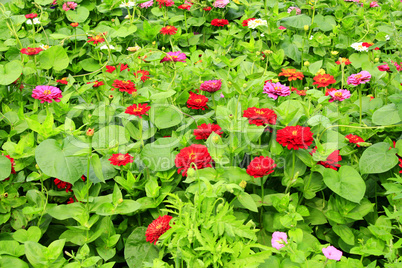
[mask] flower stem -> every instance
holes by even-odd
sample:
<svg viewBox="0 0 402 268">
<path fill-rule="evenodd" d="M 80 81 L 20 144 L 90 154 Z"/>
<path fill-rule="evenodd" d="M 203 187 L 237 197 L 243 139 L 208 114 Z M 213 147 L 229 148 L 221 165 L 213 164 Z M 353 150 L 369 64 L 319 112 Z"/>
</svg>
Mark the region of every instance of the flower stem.
<svg viewBox="0 0 402 268">
<path fill-rule="evenodd" d="M 143 130 L 143 124 L 141 116 L 139 119 L 139 127 L 140 137 L 141 147 L 144 147 L 143 136 L 143 132 L 142 134 Z"/>
<path fill-rule="evenodd" d="M 359 87 L 358 91 L 359 89 L 359 123 L 361 126 L 362 122 L 362 89 Z"/>
</svg>

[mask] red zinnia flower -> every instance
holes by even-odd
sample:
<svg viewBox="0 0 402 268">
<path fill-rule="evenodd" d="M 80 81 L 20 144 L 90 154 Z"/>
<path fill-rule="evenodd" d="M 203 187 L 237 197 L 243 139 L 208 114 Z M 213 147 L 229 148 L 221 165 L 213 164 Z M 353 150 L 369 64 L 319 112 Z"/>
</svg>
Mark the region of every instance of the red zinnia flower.
<svg viewBox="0 0 402 268">
<path fill-rule="evenodd" d="M 344 137 L 351 143 L 353 143 L 357 145 L 357 147 L 360 147 L 359 143 L 361 142 L 365 142 L 362 138 L 356 135 L 350 134 L 349 134 Z"/>
<path fill-rule="evenodd" d="M 205 11 L 209 11 L 213 8 L 211 7 L 206 7 L 202 9 Z"/>
<path fill-rule="evenodd" d="M 325 96 L 329 96 L 329 93 L 333 91 L 334 91 L 338 90 L 334 88 L 327 88 L 325 92 Z"/>
<path fill-rule="evenodd" d="M 103 43 L 106 40 L 100 35 L 95 35 L 97 36 L 87 37 L 90 39 L 87 41 L 88 43 L 93 42 L 93 44 Z"/>
<path fill-rule="evenodd" d="M 70 26 L 74 27 L 78 27 L 79 25 L 79 23 L 75 22 L 74 23 L 70 23 Z"/>
<path fill-rule="evenodd" d="M 374 48 L 374 50 L 381 50 L 379 49 L 381 48 L 378 47 Z M 400 171 L 400 173 L 401 173 L 401 172 Z"/>
<path fill-rule="evenodd" d="M 117 67 L 106 65 L 106 72 L 110 73 L 114 73 L 112 72 L 117 69 L 115 68 Z"/>
<path fill-rule="evenodd" d="M 23 54 L 30 55 L 36 55 L 40 53 L 40 52 L 44 50 L 41 48 L 34 48 L 29 47 L 25 48 L 23 48 L 19 51 Z"/>
<path fill-rule="evenodd" d="M 299 90 L 295 89 L 294 91 L 299 95 L 302 96 L 306 96 L 306 94 L 307 90 Z"/>
<path fill-rule="evenodd" d="M 212 159 L 208 151 L 206 146 L 197 144 L 192 144 L 191 146 L 183 148 L 177 155 L 175 159 L 175 164 L 178 169 L 178 173 L 182 172 L 182 176 L 187 176 L 187 170 L 191 167 L 193 162 L 197 168 L 197 169 L 201 169 L 209 167 L 212 167 L 211 163 Z"/>
<path fill-rule="evenodd" d="M 143 70 L 139 70 L 133 74 L 135 75 L 133 76 L 137 77 L 140 73 L 141 75 L 141 80 L 144 82 L 150 78 L 148 75 L 150 74 L 149 71 Z"/>
<path fill-rule="evenodd" d="M 72 184 L 67 182 L 62 181 L 56 178 L 55 180 L 54 178 L 54 182 L 58 189 L 65 189 L 66 192 L 69 193 L 67 192 L 72 192 Z"/>
<path fill-rule="evenodd" d="M 197 127 L 198 128 L 194 130 L 194 135 L 195 135 L 197 140 L 204 140 L 208 139 L 208 138 L 212 132 L 214 132 L 220 136 L 223 134 L 223 133 L 220 126 L 216 124 L 205 124 L 205 123 L 201 125 Z"/>
<path fill-rule="evenodd" d="M 349 59 L 345 58 L 340 58 L 342 59 L 335 62 L 337 65 L 343 64 L 342 63 L 346 65 L 352 64 L 351 63 L 351 61 Z"/>
<path fill-rule="evenodd" d="M 370 46 L 374 45 L 374 43 L 368 42 L 364 42 L 363 41 L 362 46 L 366 47 L 370 47 Z"/>
<path fill-rule="evenodd" d="M 56 81 L 56 82 L 66 85 L 68 84 L 67 77 L 64 77 L 64 78 L 57 80 Z"/>
<path fill-rule="evenodd" d="M 142 118 L 142 115 L 149 115 L 145 113 L 152 107 L 146 105 L 148 104 L 146 103 L 142 104 L 134 104 L 126 108 L 125 113 L 138 116 L 141 118 Z"/>
<path fill-rule="evenodd" d="M 248 26 L 248 22 L 256 19 L 254 18 L 248 18 L 250 19 L 243 20 L 242 25 L 242 26 L 247 27 Z"/>
<path fill-rule="evenodd" d="M 336 83 L 336 81 L 332 75 L 326 74 L 319 74 L 313 78 L 315 82 L 314 81 L 313 85 L 317 85 L 317 88 L 323 87 L 327 87 L 328 85 Z"/>
<path fill-rule="evenodd" d="M 172 6 L 174 5 L 174 1 L 170 0 L 156 0 L 159 4 L 159 8 L 163 7 L 161 6 L 165 6 L 167 7 Z"/>
<path fill-rule="evenodd" d="M 200 109 L 205 110 L 207 107 L 208 98 L 202 95 L 194 94 L 196 93 L 189 92 L 190 94 L 189 98 L 187 101 L 187 107 L 193 109 Z"/>
<path fill-rule="evenodd" d="M 128 71 L 130 71 L 127 64 L 123 64 L 121 63 L 117 66 L 120 66 L 120 72 L 122 72 L 124 70 L 128 69 Z"/>
<path fill-rule="evenodd" d="M 214 19 L 211 21 L 211 25 L 213 26 L 222 27 L 229 24 L 229 21 L 225 19 Z"/>
<path fill-rule="evenodd" d="M 114 84 L 113 82 L 112 86 L 115 87 L 115 88 L 110 89 L 113 90 L 116 88 L 120 91 L 122 92 L 126 92 L 130 94 L 137 91 L 135 87 L 135 84 L 130 80 L 114 80 Z"/>
<path fill-rule="evenodd" d="M 91 82 L 87 82 L 87 84 L 92 84 L 93 82 L 93 87 L 99 87 L 103 85 L 104 85 L 103 81 L 99 81 L 98 80 Z"/>
<path fill-rule="evenodd" d="M 172 227 L 169 224 L 169 223 L 173 216 L 165 215 L 164 216 L 160 216 L 151 223 L 148 227 L 146 231 L 146 241 L 152 243 L 156 244 L 160 236 Z"/>
<path fill-rule="evenodd" d="M 402 158 L 398 158 L 398 159 L 400 163 L 397 165 L 402 168 Z M 402 173 L 402 170 L 400 170 L 399 173 Z"/>
<path fill-rule="evenodd" d="M 35 13 L 29 13 L 31 14 L 27 14 L 25 15 L 26 19 L 32 19 L 37 17 L 39 15 Z"/>
<path fill-rule="evenodd" d="M 313 134 L 310 130 L 310 127 L 303 127 L 298 125 L 296 126 L 288 126 L 284 128 L 277 131 L 277 134 L 276 141 L 289 149 L 293 149 L 297 150 L 301 148 L 306 149 L 312 144 L 313 140 Z"/>
<path fill-rule="evenodd" d="M 193 4 L 188 3 L 184 3 L 184 4 L 178 6 L 178 9 L 186 10 L 190 10 L 190 9 L 192 5 Z"/>
<path fill-rule="evenodd" d="M 277 75 L 279 76 L 283 76 L 288 77 L 288 81 L 293 81 L 298 79 L 302 80 L 304 77 L 303 73 L 301 72 L 296 72 L 296 69 L 282 69 L 282 72 Z"/>
<path fill-rule="evenodd" d="M 337 164 L 338 162 L 342 160 L 342 158 L 339 154 L 339 150 L 335 150 L 329 155 L 325 161 L 320 161 L 316 163 L 323 166 L 326 168 L 330 168 L 334 170 L 338 170 L 336 169 L 340 167 L 340 164 Z M 316 152 L 317 148 L 316 146 L 310 153 L 312 155 Z"/>
<path fill-rule="evenodd" d="M 118 153 L 120 154 L 114 154 L 108 159 L 112 165 L 119 166 L 124 166 L 129 163 L 132 163 L 133 161 L 133 157 L 127 153 L 128 154 L 124 154 Z"/>
<path fill-rule="evenodd" d="M 249 123 L 252 124 L 259 126 L 264 126 L 268 124 L 274 125 L 276 124 L 277 116 L 273 110 L 266 108 L 261 108 L 251 107 L 243 111 L 243 117 L 245 117 L 249 119 Z"/>
<path fill-rule="evenodd" d="M 269 157 L 259 156 L 261 157 L 256 157 L 252 160 L 248 166 L 246 171 L 249 175 L 255 177 L 253 178 L 262 177 L 271 173 L 274 172 L 274 168 L 277 166 L 274 162 L 274 160 Z"/>
<path fill-rule="evenodd" d="M 165 26 L 167 27 L 163 27 L 160 31 L 161 34 L 166 35 L 172 35 L 176 34 L 178 29 L 176 27 L 172 26 Z"/>
<path fill-rule="evenodd" d="M 6 155 L 5 157 L 9 159 L 11 163 L 11 174 L 16 174 L 15 168 L 14 167 L 16 163 L 15 164 L 14 158 L 11 158 L 10 155 Z"/>
</svg>

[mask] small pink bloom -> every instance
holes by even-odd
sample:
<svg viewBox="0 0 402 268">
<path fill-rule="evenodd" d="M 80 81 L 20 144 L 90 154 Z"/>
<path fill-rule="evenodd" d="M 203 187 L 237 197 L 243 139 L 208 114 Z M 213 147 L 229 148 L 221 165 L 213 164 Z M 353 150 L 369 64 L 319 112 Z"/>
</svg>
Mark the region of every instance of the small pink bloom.
<svg viewBox="0 0 402 268">
<path fill-rule="evenodd" d="M 327 257 L 329 259 L 340 261 L 341 258 L 343 253 L 339 250 L 332 246 L 328 246 L 327 248 L 323 248 L 322 251 L 326 258 Z"/>
<path fill-rule="evenodd" d="M 294 10 L 296 10 L 296 15 L 302 14 L 301 13 L 301 9 L 297 7 L 292 6 L 288 8 L 287 13 L 290 13 Z"/>
<path fill-rule="evenodd" d="M 285 246 L 286 243 L 287 245 L 287 234 L 283 232 L 279 232 L 277 231 L 272 234 L 271 244 L 272 246 L 273 247 L 279 250 L 280 249 Z"/>
<path fill-rule="evenodd" d="M 336 90 L 329 92 L 329 94 L 332 98 L 328 101 L 330 102 L 337 101 L 342 101 L 346 99 L 350 98 L 350 91 L 342 89 L 338 90 Z"/>
<path fill-rule="evenodd" d="M 228 3 L 229 5 L 229 0 L 216 0 L 213 4 L 214 7 L 217 8 L 225 8 Z"/>
<path fill-rule="evenodd" d="M 33 98 L 41 100 L 41 103 L 47 102 L 50 103 L 54 100 L 56 102 L 60 102 L 60 98 L 62 98 L 62 92 L 59 88 L 52 86 L 40 85 L 42 86 L 37 86 L 33 89 L 32 94 Z"/>
<path fill-rule="evenodd" d="M 348 85 L 351 84 L 356 86 L 362 84 L 364 84 L 370 81 L 371 77 L 371 74 L 367 71 L 363 71 L 357 74 L 352 74 L 352 75 L 348 77 L 347 81 Z"/>
<path fill-rule="evenodd" d="M 377 70 L 381 71 L 385 71 L 389 72 L 390 70 L 390 66 L 389 68 L 388 64 L 384 64 L 376 67 L 379 69 Z"/>
<path fill-rule="evenodd" d="M 375 1 L 374 1 L 370 3 L 370 7 L 379 7 L 378 3 Z"/>
<path fill-rule="evenodd" d="M 153 6 L 154 2 L 153 0 L 149 0 L 151 1 L 144 2 L 139 5 L 141 8 L 148 8 L 152 6 Z"/>
<path fill-rule="evenodd" d="M 290 91 L 289 87 L 285 86 L 278 82 L 279 83 L 275 83 L 267 82 L 264 86 L 263 93 L 268 94 L 269 97 L 275 99 L 275 101 L 278 97 L 279 96 L 288 96 L 290 95 Z"/>
<path fill-rule="evenodd" d="M 200 86 L 200 90 L 205 91 L 212 93 L 217 91 L 221 89 L 222 83 L 222 81 L 220 80 L 210 80 L 203 82 Z"/>
<path fill-rule="evenodd" d="M 64 11 L 73 10 L 75 10 L 76 6 L 77 8 L 77 3 L 73 2 L 67 2 L 65 3 L 64 3 L 62 8 L 63 8 Z"/>
<path fill-rule="evenodd" d="M 186 54 L 183 53 L 179 51 L 175 52 L 168 52 L 166 56 L 160 61 L 163 62 L 168 61 L 179 62 L 185 62 L 186 60 Z"/>
<path fill-rule="evenodd" d="M 286 30 L 287 28 L 283 26 L 279 26 L 278 29 L 281 30 Z"/>
</svg>

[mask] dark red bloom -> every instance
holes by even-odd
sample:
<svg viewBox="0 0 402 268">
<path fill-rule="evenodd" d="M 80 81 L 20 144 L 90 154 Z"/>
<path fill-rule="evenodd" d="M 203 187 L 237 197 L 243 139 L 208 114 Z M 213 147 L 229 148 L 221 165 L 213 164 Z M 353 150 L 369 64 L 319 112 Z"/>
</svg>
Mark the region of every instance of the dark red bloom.
<svg viewBox="0 0 402 268">
<path fill-rule="evenodd" d="M 349 134 L 344 137 L 351 143 L 353 143 L 357 145 L 357 147 L 359 147 L 361 146 L 357 143 L 364 142 L 365 142 L 362 138 L 356 135 L 350 134 Z"/>
<path fill-rule="evenodd" d="M 87 82 L 87 84 L 93 84 L 93 87 L 99 87 L 103 85 L 104 85 L 103 81 L 99 81 L 98 80 L 91 82 Z"/>
<path fill-rule="evenodd" d="M 306 149 L 312 144 L 313 140 L 313 134 L 310 130 L 310 127 L 303 127 L 298 125 L 296 126 L 288 126 L 284 128 L 277 131 L 277 134 L 276 141 L 289 149 L 293 149 L 297 150 L 303 148 L 301 149 Z"/>
<path fill-rule="evenodd" d="M 67 182 L 62 181 L 56 178 L 55 180 L 54 178 L 54 182 L 58 189 L 65 189 L 66 192 L 69 193 L 67 192 L 72 192 L 72 184 Z"/>
<path fill-rule="evenodd" d="M 313 78 L 315 82 L 314 81 L 313 85 L 317 85 L 317 88 L 323 87 L 327 87 L 328 85 L 336 83 L 336 81 L 332 75 L 326 74 L 319 74 Z"/>
<path fill-rule="evenodd" d="M 142 115 L 149 115 L 145 113 L 152 107 L 146 105 L 148 104 L 146 103 L 142 104 L 134 104 L 126 108 L 125 113 L 132 115 L 135 115 L 140 117 L 141 119 L 142 117 Z"/>
<path fill-rule="evenodd" d="M 256 19 L 254 18 L 248 18 L 250 19 L 243 20 L 242 25 L 242 26 L 247 27 L 248 26 L 248 22 Z"/>
<path fill-rule="evenodd" d="M 243 117 L 245 117 L 249 119 L 249 123 L 252 124 L 259 126 L 264 126 L 268 124 L 274 125 L 276 124 L 277 116 L 273 110 L 266 108 L 261 108 L 251 107 L 244 111 L 243 112 Z"/>
<path fill-rule="evenodd" d="M 117 66 L 120 66 L 120 72 L 124 71 L 124 70 L 128 69 L 129 72 L 131 70 L 129 69 L 127 64 L 123 64 L 121 63 Z"/>
<path fill-rule="evenodd" d="M 277 166 L 274 162 L 274 160 L 269 157 L 259 156 L 260 157 L 255 157 L 250 163 L 247 168 L 246 173 L 255 178 L 260 177 L 262 177 L 271 173 L 274 172 L 274 168 Z"/>
<path fill-rule="evenodd" d="M 399 158 L 398 159 L 400 163 L 398 165 L 401 169 L 402 167 L 402 158 L 397 157 Z M 402 170 L 400 170 L 399 173 L 402 173 Z"/>
<path fill-rule="evenodd" d="M 178 6 L 178 9 L 186 10 L 190 10 L 192 5 L 191 3 L 185 3 L 183 4 Z"/>
<path fill-rule="evenodd" d="M 198 128 L 194 130 L 194 135 L 195 135 L 197 140 L 204 140 L 208 139 L 208 138 L 212 132 L 214 132 L 220 136 L 224 133 L 221 131 L 221 127 L 219 125 L 210 123 L 211 124 L 206 124 L 204 123 L 197 127 Z"/>
<path fill-rule="evenodd" d="M 342 160 L 342 158 L 339 154 L 339 150 L 335 150 L 329 155 L 325 161 L 320 161 L 316 163 L 323 166 L 326 168 L 330 168 L 334 170 L 338 170 L 336 169 L 340 167 L 340 164 L 337 163 Z M 316 146 L 310 153 L 312 155 L 316 152 L 317 148 Z"/>
<path fill-rule="evenodd" d="M 127 153 L 128 154 L 124 154 L 118 153 L 120 154 L 114 154 L 108 159 L 112 165 L 119 166 L 124 166 L 129 163 L 132 163 L 133 161 L 133 157 Z"/>
<path fill-rule="evenodd" d="M 112 86 L 115 87 L 115 88 L 110 89 L 113 90 L 116 88 L 120 91 L 122 92 L 126 92 L 130 94 L 137 91 L 135 87 L 135 84 L 130 80 L 114 80 L 114 84 L 113 82 Z"/>
<path fill-rule="evenodd" d="M 229 24 L 229 21 L 225 19 L 214 19 L 211 21 L 211 25 L 213 26 L 222 27 Z"/>
<path fill-rule="evenodd" d="M 156 244 L 160 236 L 172 227 L 169 224 L 173 216 L 165 215 L 164 216 L 160 216 L 151 223 L 148 227 L 145 234 L 146 238 L 146 241 L 152 243 Z"/>
<path fill-rule="evenodd" d="M 14 167 L 16 164 L 13 157 L 12 159 L 10 156 L 11 155 L 6 155 L 5 157 L 9 159 L 11 163 L 11 174 L 16 174 L 15 168 Z"/>
<path fill-rule="evenodd" d="M 374 48 L 374 50 L 381 50 L 379 49 L 381 48 L 378 47 Z"/>
<path fill-rule="evenodd" d="M 206 7 L 202 9 L 205 11 L 209 11 L 213 8 L 211 7 Z"/>
<path fill-rule="evenodd" d="M 139 70 L 133 74 L 135 75 L 133 76 L 137 77 L 139 77 L 137 76 L 141 74 L 141 78 L 142 82 L 144 82 L 150 78 L 149 75 L 150 74 L 149 71 L 143 70 Z"/>
<path fill-rule="evenodd" d="M 112 72 L 117 69 L 115 68 L 117 67 L 106 65 L 106 72 L 110 73 L 114 73 Z"/>
<path fill-rule="evenodd" d="M 41 48 L 34 48 L 29 47 L 25 48 L 23 48 L 19 51 L 23 54 L 30 55 L 36 55 L 40 53 L 40 52 L 44 50 Z"/>
<path fill-rule="evenodd" d="M 67 77 L 65 77 L 63 78 L 55 81 L 61 84 L 67 85 L 68 84 Z"/>
<path fill-rule="evenodd" d="M 190 94 L 189 98 L 187 101 L 187 107 L 193 109 L 200 109 L 205 110 L 207 107 L 208 98 L 202 95 L 194 94 L 196 93 L 189 92 Z"/>
<path fill-rule="evenodd" d="M 211 162 L 212 164 L 212 159 L 210 155 L 206 146 L 197 144 L 192 144 L 191 146 L 183 148 L 177 155 L 175 159 L 175 164 L 178 169 L 178 173 L 182 172 L 182 176 L 187 176 L 187 170 L 194 165 L 192 163 L 199 169 L 207 168 L 208 167 L 212 167 Z"/>
<path fill-rule="evenodd" d="M 178 29 L 176 27 L 172 26 L 165 26 L 167 27 L 162 27 L 162 29 L 160 31 L 161 34 L 166 35 L 174 35 L 176 34 Z"/>
<path fill-rule="evenodd" d="M 27 14 L 25 15 L 26 19 L 32 19 L 37 17 L 39 15 L 35 13 L 29 13 L 31 14 Z"/>
<path fill-rule="evenodd" d="M 105 42 L 105 39 L 100 35 L 95 35 L 97 36 L 87 37 L 90 39 L 87 41 L 88 43 L 93 42 L 93 44 L 96 44 Z"/>
</svg>

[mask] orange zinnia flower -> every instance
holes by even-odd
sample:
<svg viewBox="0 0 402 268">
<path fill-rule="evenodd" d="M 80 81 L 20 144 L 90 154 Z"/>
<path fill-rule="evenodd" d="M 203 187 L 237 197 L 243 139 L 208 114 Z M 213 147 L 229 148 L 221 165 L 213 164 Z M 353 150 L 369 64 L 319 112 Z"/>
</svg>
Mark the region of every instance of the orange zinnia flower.
<svg viewBox="0 0 402 268">
<path fill-rule="evenodd" d="M 336 83 L 336 81 L 332 75 L 326 74 L 319 74 L 313 78 L 315 82 L 314 81 L 313 85 L 317 85 L 317 88 L 323 87 L 327 87 L 328 85 Z"/>
<path fill-rule="evenodd" d="M 288 77 L 288 81 L 294 81 L 298 79 L 302 80 L 304 77 L 303 73 L 301 72 L 297 72 L 296 69 L 282 69 L 282 72 L 277 75 L 279 76 L 283 76 Z"/>
<path fill-rule="evenodd" d="M 176 34 L 178 29 L 176 27 L 172 26 L 165 26 L 167 27 L 163 27 L 160 31 L 161 34 L 166 35 L 174 35 Z"/>
</svg>

